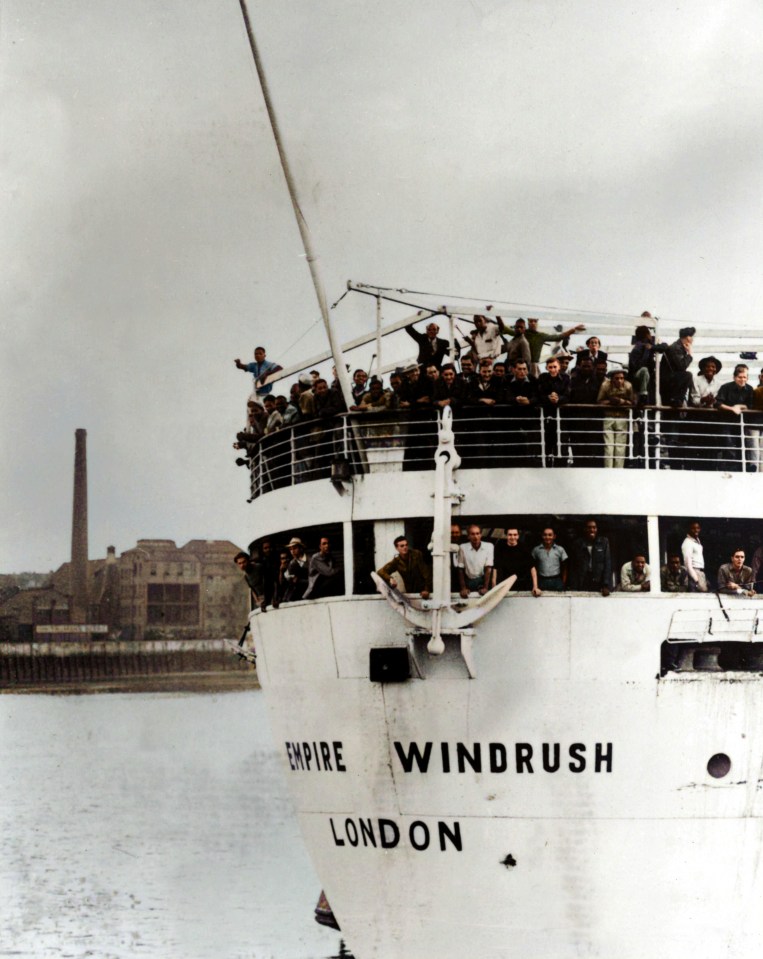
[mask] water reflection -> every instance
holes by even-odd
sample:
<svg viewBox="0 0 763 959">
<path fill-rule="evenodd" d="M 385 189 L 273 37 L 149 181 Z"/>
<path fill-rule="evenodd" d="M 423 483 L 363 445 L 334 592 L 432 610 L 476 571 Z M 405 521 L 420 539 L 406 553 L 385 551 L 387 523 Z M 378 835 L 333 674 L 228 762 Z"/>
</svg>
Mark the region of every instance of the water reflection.
<svg viewBox="0 0 763 959">
<path fill-rule="evenodd" d="M 339 933 L 315 924 L 313 912 L 320 885 L 303 849 L 278 759 L 273 748 L 261 693 L 247 692 L 188 694 L 157 693 L 54 697 L 0 695 L 0 746 L 3 755 L 0 794 L 0 949 L 18 956 L 117 959 L 139 955 L 162 959 L 308 959 L 349 956 Z"/>
</svg>

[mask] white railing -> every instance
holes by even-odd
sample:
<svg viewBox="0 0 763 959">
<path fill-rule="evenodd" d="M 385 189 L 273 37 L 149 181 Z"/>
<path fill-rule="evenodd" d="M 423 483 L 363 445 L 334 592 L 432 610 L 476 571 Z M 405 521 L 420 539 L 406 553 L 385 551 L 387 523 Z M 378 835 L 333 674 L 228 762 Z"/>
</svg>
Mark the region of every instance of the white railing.
<svg viewBox="0 0 763 959">
<path fill-rule="evenodd" d="M 621 410 L 570 404 L 552 413 L 506 406 L 461 408 L 454 415 L 455 444 L 462 459 L 462 469 L 575 467 L 709 470 L 763 472 L 763 414 L 746 412 L 738 416 L 712 410 L 649 408 Z M 276 431 L 249 447 L 248 457 L 251 473 L 251 499 L 285 486 L 354 473 L 423 470 L 433 470 L 438 426 L 438 412 L 431 409 L 342 414 L 327 421 L 310 420 Z"/>
</svg>

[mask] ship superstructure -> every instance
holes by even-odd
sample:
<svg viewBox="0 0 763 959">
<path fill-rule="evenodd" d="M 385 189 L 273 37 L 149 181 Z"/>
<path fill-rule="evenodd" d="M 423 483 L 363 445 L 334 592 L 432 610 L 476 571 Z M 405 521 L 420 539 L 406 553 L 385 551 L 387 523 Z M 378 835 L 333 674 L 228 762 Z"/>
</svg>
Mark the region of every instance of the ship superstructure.
<svg viewBox="0 0 763 959">
<path fill-rule="evenodd" d="M 308 848 L 343 932 L 358 959 L 497 957 L 754 958 L 763 949 L 763 654 L 757 597 L 722 595 L 714 590 L 716 567 L 740 544 L 749 552 L 761 541 L 761 475 L 751 470 L 753 413 L 732 420 L 715 411 L 650 405 L 629 411 L 625 468 L 600 466 L 601 408 L 566 406 L 552 429 L 542 411 L 520 426 L 503 407 L 491 411 L 343 413 L 331 425 L 303 423 L 264 444 L 252 462 L 252 533 L 281 545 L 296 535 L 312 548 L 327 534 L 345 569 L 342 596 L 291 603 L 251 618 L 260 679 Z M 611 543 L 613 592 L 512 592 L 506 583 L 463 601 L 437 573 L 452 562 L 450 522 L 479 525 L 485 539 L 497 541 L 513 526 L 531 546 L 549 524 L 564 544 L 573 541 L 591 515 Z M 435 585 L 431 597 L 402 596 L 374 581 L 373 572 L 394 555 L 393 541 L 400 533 L 433 558 Z M 680 546 L 692 518 L 701 522 L 710 592 L 662 592 L 659 570 Z M 696 356 L 711 352 L 730 365 L 759 346 L 748 330 L 698 334 Z M 643 553 L 651 570 L 650 591 L 618 592 L 618 571 L 636 553 Z M 607 320 L 610 369 L 625 361 L 636 319 Z M 487 303 L 419 310 L 390 325 L 388 332 L 437 313 L 456 324 L 487 310 Z M 662 322 L 657 336 L 670 342 L 680 325 Z"/>
</svg>

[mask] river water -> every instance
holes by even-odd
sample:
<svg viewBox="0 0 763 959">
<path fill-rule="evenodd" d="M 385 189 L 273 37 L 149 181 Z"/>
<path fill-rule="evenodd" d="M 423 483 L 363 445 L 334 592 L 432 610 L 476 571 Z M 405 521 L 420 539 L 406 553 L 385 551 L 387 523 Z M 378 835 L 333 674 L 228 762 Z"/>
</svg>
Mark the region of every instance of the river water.
<svg viewBox="0 0 763 959">
<path fill-rule="evenodd" d="M 321 886 L 303 849 L 278 758 L 272 744 L 262 694 L 256 690 L 221 693 L 132 693 L 71 696 L 0 695 L 0 956 L 189 959 L 321 959 L 340 952 L 340 933 L 318 926 L 311 917 Z"/>
</svg>

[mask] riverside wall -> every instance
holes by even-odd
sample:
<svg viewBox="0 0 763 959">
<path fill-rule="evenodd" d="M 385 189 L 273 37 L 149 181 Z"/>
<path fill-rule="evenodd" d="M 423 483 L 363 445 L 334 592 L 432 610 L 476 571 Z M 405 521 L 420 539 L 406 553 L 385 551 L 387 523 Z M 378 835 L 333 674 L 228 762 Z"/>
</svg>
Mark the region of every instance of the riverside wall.
<svg viewBox="0 0 763 959">
<path fill-rule="evenodd" d="M 18 687 L 73 685 L 134 679 L 197 675 L 241 674 L 243 678 L 253 673 L 251 666 L 240 658 L 221 640 L 105 641 L 0 643 L 0 689 L 11 690 Z"/>
</svg>

